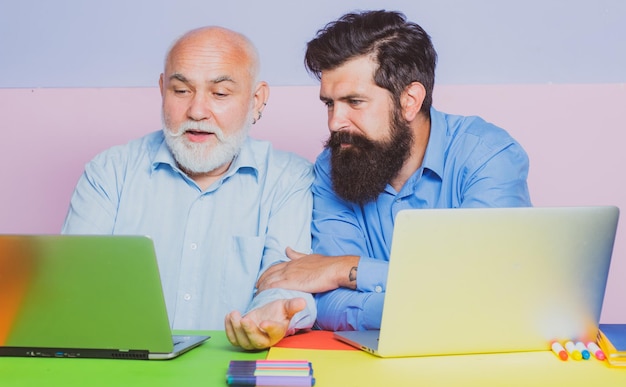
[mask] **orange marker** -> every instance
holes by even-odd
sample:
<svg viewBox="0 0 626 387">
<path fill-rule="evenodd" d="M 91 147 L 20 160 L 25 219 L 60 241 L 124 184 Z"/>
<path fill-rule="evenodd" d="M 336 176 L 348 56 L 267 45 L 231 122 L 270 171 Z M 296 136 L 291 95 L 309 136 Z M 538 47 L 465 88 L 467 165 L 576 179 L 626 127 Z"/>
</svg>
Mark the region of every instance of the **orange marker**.
<svg viewBox="0 0 626 387">
<path fill-rule="evenodd" d="M 552 343 L 551 348 L 554 353 L 562 360 L 565 361 L 568 359 L 568 355 L 566 351 L 562 345 L 558 342 L 556 341 Z"/>
</svg>

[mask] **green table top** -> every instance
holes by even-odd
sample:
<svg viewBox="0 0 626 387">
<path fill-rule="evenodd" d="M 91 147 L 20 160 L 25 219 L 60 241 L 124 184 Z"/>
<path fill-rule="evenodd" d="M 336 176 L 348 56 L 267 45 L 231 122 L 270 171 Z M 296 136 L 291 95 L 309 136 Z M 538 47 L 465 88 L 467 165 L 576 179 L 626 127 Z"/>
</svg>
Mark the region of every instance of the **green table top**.
<svg viewBox="0 0 626 387">
<path fill-rule="evenodd" d="M 7 386 L 169 386 L 227 386 L 225 376 L 230 360 L 247 360 L 264 359 L 267 355 L 267 351 L 253 352 L 244 351 L 230 345 L 223 331 L 198 332 L 212 337 L 200 346 L 172 360 L 120 360 L 98 359 L 43 358 L 0 357 L 0 386 Z"/>
</svg>

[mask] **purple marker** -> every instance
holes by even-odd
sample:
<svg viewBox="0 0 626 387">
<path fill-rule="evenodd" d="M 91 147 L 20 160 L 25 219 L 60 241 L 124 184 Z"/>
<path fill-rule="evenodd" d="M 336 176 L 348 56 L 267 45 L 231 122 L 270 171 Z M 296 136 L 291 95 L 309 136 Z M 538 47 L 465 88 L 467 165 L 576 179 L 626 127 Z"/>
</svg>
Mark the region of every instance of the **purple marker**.
<svg viewBox="0 0 626 387">
<path fill-rule="evenodd" d="M 230 375 L 226 377 L 228 385 L 251 386 L 277 386 L 310 387 L 315 385 L 315 379 L 311 376 L 235 376 Z"/>
</svg>

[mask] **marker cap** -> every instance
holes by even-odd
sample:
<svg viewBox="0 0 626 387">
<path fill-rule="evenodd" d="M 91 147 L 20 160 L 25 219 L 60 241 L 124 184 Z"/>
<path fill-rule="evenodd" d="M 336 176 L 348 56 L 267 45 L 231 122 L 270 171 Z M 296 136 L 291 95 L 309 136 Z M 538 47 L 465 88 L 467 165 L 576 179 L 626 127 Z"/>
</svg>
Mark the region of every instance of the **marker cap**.
<svg viewBox="0 0 626 387">
<path fill-rule="evenodd" d="M 601 361 L 605 360 L 606 356 L 599 346 L 594 342 L 589 342 L 587 345 L 589 352 L 591 352 L 595 358 Z"/>
<path fill-rule="evenodd" d="M 584 343 L 579 341 L 578 343 L 577 341 L 575 346 L 577 350 L 581 353 L 582 359 L 586 360 L 590 358 L 590 352 L 587 348 Z"/>
<path fill-rule="evenodd" d="M 580 351 L 576 348 L 576 346 L 573 341 L 567 341 L 565 345 L 565 348 L 570 356 L 575 360 L 582 360 L 582 355 Z"/>
<path fill-rule="evenodd" d="M 554 353 L 562 360 L 565 361 L 568 359 L 568 355 L 566 351 L 560 343 L 556 341 L 552 343 L 551 348 Z"/>
</svg>

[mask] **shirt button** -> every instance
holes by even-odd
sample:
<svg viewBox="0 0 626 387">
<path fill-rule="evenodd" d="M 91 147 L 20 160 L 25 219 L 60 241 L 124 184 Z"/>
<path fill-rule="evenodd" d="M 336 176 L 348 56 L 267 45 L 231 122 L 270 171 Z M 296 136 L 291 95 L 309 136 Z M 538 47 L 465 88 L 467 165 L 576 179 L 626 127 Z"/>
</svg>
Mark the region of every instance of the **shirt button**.
<svg viewBox="0 0 626 387">
<path fill-rule="evenodd" d="M 196 243 L 192 243 L 191 242 L 190 247 L 192 250 L 196 250 L 197 249 L 197 245 Z"/>
<path fill-rule="evenodd" d="M 380 286 L 376 286 L 374 290 L 375 290 L 376 293 L 381 293 L 382 291 L 382 287 Z"/>
<path fill-rule="evenodd" d="M 185 293 L 183 297 L 184 299 L 184 300 L 188 301 L 192 299 L 190 298 L 192 298 L 190 294 L 186 293 L 186 295 Z"/>
</svg>

